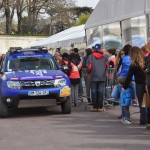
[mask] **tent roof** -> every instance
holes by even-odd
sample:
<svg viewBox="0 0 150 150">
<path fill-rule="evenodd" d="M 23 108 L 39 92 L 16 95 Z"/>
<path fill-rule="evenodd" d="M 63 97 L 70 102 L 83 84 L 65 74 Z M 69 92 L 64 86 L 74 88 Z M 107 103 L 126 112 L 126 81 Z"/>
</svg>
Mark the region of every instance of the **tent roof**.
<svg viewBox="0 0 150 150">
<path fill-rule="evenodd" d="M 85 42 L 85 31 L 84 29 L 85 25 L 82 25 L 78 26 L 72 27 L 68 29 L 56 34 L 49 37 L 43 40 L 39 41 L 32 45 L 36 46 L 40 46 L 42 45 L 47 46 L 51 48 L 55 48 L 59 47 L 70 46 L 72 44 L 78 43 L 82 43 Z"/>
<path fill-rule="evenodd" d="M 98 26 L 115 22 L 130 18 L 135 17 L 149 13 L 150 13 L 150 0 L 100 0 L 96 7 L 95 8 L 91 15 L 87 21 L 85 25 L 85 29 L 86 29 Z"/>
</svg>

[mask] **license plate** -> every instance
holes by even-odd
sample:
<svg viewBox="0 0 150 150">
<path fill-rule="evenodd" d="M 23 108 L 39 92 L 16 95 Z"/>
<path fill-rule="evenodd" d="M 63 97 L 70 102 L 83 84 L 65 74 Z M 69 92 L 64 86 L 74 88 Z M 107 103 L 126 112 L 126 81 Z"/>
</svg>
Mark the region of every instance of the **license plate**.
<svg viewBox="0 0 150 150">
<path fill-rule="evenodd" d="M 36 96 L 45 95 L 49 95 L 49 91 L 29 91 L 28 94 L 30 96 Z"/>
</svg>

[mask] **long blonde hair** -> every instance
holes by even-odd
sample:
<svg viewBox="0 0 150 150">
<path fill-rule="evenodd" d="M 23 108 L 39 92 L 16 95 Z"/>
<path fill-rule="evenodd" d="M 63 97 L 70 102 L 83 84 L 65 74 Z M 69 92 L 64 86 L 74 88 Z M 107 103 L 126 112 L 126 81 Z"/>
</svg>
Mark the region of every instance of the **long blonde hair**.
<svg viewBox="0 0 150 150">
<path fill-rule="evenodd" d="M 132 63 L 133 64 L 139 65 L 143 70 L 144 66 L 144 56 L 142 51 L 139 47 L 135 46 L 133 46 L 132 48 L 131 46 L 130 55 Z"/>
</svg>

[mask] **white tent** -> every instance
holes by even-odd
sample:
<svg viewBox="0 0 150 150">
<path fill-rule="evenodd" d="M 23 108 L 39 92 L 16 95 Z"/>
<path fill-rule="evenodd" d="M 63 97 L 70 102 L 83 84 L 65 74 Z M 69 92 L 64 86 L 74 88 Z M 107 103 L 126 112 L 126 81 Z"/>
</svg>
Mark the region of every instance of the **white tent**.
<svg viewBox="0 0 150 150">
<path fill-rule="evenodd" d="M 150 0 L 100 0 L 96 7 L 92 13 L 90 17 L 86 23 L 85 25 L 85 29 L 91 28 L 115 22 L 130 18 L 139 16 L 150 13 Z"/>
<path fill-rule="evenodd" d="M 81 43 L 85 43 L 85 31 L 84 29 L 85 25 L 82 25 L 78 26 L 72 27 L 68 29 L 56 34 L 49 37 L 41 41 L 39 41 L 33 44 L 32 46 L 46 46 L 50 48 L 65 47 L 69 46 L 70 48 L 71 44 Z"/>
</svg>

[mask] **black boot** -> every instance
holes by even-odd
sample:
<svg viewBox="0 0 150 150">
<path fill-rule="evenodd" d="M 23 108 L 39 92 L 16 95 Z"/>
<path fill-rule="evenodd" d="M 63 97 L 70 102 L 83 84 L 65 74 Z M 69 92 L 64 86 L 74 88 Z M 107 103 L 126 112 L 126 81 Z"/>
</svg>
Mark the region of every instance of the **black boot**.
<svg viewBox="0 0 150 150">
<path fill-rule="evenodd" d="M 87 98 L 89 104 L 90 103 L 92 102 L 90 98 Z"/>
</svg>

